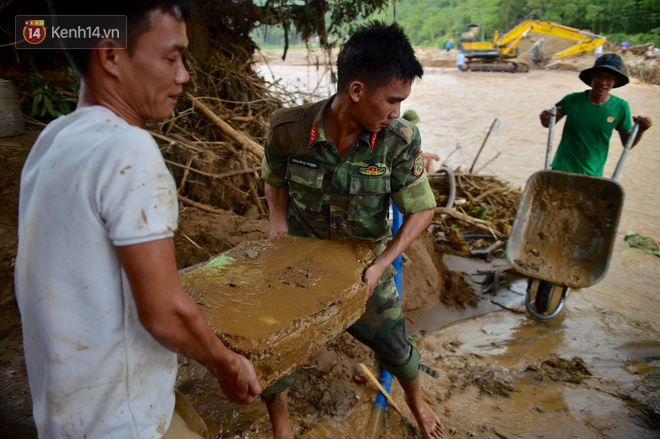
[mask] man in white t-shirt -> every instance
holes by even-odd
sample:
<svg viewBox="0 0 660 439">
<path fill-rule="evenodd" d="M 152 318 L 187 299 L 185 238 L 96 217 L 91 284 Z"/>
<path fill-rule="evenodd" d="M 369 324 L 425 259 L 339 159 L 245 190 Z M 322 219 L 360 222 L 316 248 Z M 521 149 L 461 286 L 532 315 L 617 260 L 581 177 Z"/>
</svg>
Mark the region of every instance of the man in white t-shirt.
<svg viewBox="0 0 660 439">
<path fill-rule="evenodd" d="M 142 2 L 118 0 L 81 9 L 81 4 L 73 4 L 77 15 L 128 15 L 129 49 L 121 49 L 113 39 L 100 39 L 96 50 L 66 50 L 71 61 L 83 78 L 78 110 L 51 123 L 42 131 L 25 164 L 21 178 L 19 213 L 19 247 L 16 262 L 16 292 L 22 320 L 24 346 L 36 425 L 41 438 L 120 438 L 198 437 L 175 412 L 176 352 L 198 360 L 213 370 L 224 393 L 231 402 L 251 403 L 262 390 L 249 360 L 227 349 L 217 337 L 194 302 L 185 293 L 178 279 L 172 238 L 178 214 L 175 184 L 152 137 L 143 128 L 147 120 L 168 118 L 188 76 L 181 59 L 187 43 L 185 20 L 190 5 L 184 1 Z M 55 14 L 66 15 L 73 12 L 67 2 L 50 6 Z"/>
</svg>

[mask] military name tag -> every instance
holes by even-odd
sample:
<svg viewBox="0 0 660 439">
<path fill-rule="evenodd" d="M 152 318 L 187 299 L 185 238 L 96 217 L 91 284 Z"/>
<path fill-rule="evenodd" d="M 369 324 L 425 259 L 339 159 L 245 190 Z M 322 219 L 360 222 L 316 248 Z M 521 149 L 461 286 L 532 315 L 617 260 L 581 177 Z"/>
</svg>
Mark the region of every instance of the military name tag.
<svg viewBox="0 0 660 439">
<path fill-rule="evenodd" d="M 310 168 L 314 169 L 318 169 L 319 165 L 316 163 L 307 160 L 295 158 L 296 157 L 292 157 L 291 159 L 291 163 Z"/>
</svg>

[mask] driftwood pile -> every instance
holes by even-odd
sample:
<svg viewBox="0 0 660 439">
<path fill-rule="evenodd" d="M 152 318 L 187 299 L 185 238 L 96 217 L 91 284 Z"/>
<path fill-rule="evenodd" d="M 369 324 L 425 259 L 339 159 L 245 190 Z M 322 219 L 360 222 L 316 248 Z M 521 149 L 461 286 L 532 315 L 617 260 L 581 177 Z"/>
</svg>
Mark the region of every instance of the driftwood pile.
<svg viewBox="0 0 660 439">
<path fill-rule="evenodd" d="M 219 55 L 201 68 L 190 56 L 186 61 L 191 81 L 186 85 L 172 117 L 165 121 L 148 127 L 160 146 L 164 157 L 176 178 L 178 199 L 185 205 L 193 206 L 211 213 L 226 210 L 255 218 L 265 216 L 267 212 L 263 196 L 263 186 L 259 178 L 263 148 L 270 115 L 280 107 L 293 104 L 297 97 L 295 93 L 288 92 L 276 82 L 269 83 L 255 73 L 250 62 L 240 64 Z"/>
<path fill-rule="evenodd" d="M 433 222 L 433 232 L 436 237 L 436 242 L 450 251 L 466 256 L 489 256 L 497 251 L 502 252 L 511 229 L 522 194 L 520 189 L 500 180 L 496 177 L 473 174 L 462 174 L 459 168 L 455 171 L 456 191 L 456 199 L 454 208 L 436 207 Z M 449 190 L 449 181 L 446 174 L 430 174 L 429 179 L 435 194 L 437 206 L 446 206 Z"/>
</svg>

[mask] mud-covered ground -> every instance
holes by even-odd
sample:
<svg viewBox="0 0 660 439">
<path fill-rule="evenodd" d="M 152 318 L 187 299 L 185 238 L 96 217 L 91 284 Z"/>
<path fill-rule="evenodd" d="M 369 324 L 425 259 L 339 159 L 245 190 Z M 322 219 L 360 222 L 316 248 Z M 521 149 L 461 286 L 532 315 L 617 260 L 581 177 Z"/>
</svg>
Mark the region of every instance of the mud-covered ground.
<svg viewBox="0 0 660 439">
<path fill-rule="evenodd" d="M 22 348 L 21 322 L 14 294 L 13 269 L 17 243 L 18 186 L 22 165 L 40 130 L 32 129 L 22 136 L 0 140 L 0 152 L 5 166 L 0 184 L 0 203 L 3 207 L 0 217 L 0 268 L 3 274 L 0 284 L 0 387 L 6 395 L 0 401 L 0 433 L 7 437 L 25 438 L 36 437 L 31 411 L 31 403 Z M 347 364 L 345 357 L 359 357 L 362 362 L 373 363 L 368 352 L 344 334 L 340 339 L 321 349 L 310 358 L 312 362 L 324 361 L 333 378 L 329 379 L 318 365 L 302 368 L 300 384 L 292 393 L 293 404 L 304 404 L 311 417 L 346 414 L 354 404 L 351 390 L 354 384 L 353 376 L 358 373 L 357 364 Z M 236 215 L 228 211 L 219 214 L 206 212 L 195 208 L 181 206 L 179 228 L 175 234 L 176 255 L 179 268 L 185 268 L 207 260 L 212 256 L 234 247 L 242 242 L 268 238 L 268 222 L 266 218 L 251 219 Z M 405 279 L 404 288 L 415 293 L 406 296 L 403 302 L 404 309 L 420 308 L 441 300 L 448 305 L 474 302 L 474 294 L 460 277 L 448 271 L 442 261 L 442 254 L 436 249 L 431 234 L 425 233 L 408 251 L 410 276 Z M 190 398 L 214 431 L 242 431 L 250 429 L 243 416 L 253 410 L 259 411 L 256 404 L 232 418 L 226 416 L 235 409 L 225 402 L 217 385 L 206 371 L 195 363 L 181 358 L 182 367 L 179 379 L 180 390 Z M 227 419 L 233 419 L 228 428 Z"/>
<path fill-rule="evenodd" d="M 659 438 L 660 382 L 660 339 L 657 318 L 660 313 L 660 258 L 625 248 L 622 237 L 627 229 L 660 240 L 660 201 L 656 195 L 660 180 L 660 129 L 655 125 L 630 155 L 619 180 L 626 189 L 626 199 L 607 278 L 595 287 L 572 292 L 560 316 L 546 323 L 532 318 L 522 311 L 523 281 L 504 277 L 496 295 L 481 295 L 478 290 L 486 269 L 439 253 L 431 235 L 426 234 L 406 252 L 410 260 L 404 270 L 404 306 L 410 331 L 426 363 L 440 373 L 439 379 L 422 376 L 423 396 L 442 416 L 450 438 Z M 427 149 L 448 158 L 459 140 L 463 146 L 450 159 L 451 166 L 469 166 L 493 116 L 504 120 L 504 128 L 490 138 L 483 162 L 501 153 L 484 171 L 520 185 L 544 164 L 545 132 L 538 124 L 537 113 L 571 91 L 584 89 L 574 72 L 533 72 L 527 75 L 461 73 L 442 68 L 430 69 L 403 106 L 420 111 L 420 129 Z M 315 352 L 302 367 L 298 382 L 291 390 L 291 417 L 298 437 L 306 438 L 364 437 L 375 392 L 357 367 L 361 362 L 377 373 L 377 367 L 368 351 L 345 334 Z M 35 438 L 22 350 L 20 322 L 13 291 L 13 259 L 15 255 L 18 178 L 22 164 L 37 133 L 33 131 L 19 138 L 0 140 L 3 168 L 0 181 L 0 320 L 0 437 Z M 228 404 L 205 369 L 183 358 L 177 386 L 191 400 L 218 438 L 268 438 L 271 433 L 264 405 L 260 401 L 245 408 Z M 180 227 L 175 238 L 179 268 L 196 264 L 243 241 L 266 238 L 266 218 L 245 218 L 230 213 L 210 214 L 188 207 L 182 209 Z M 660 88 L 634 82 L 615 93 L 628 100 L 635 114 L 647 114 L 660 125 Z M 388 407 L 380 437 L 386 439 L 417 437 L 413 426 Z M 614 135 L 606 173 L 611 173 L 620 149 Z M 474 294 L 446 267 L 465 272 L 464 279 L 478 289 Z M 306 76 L 290 66 L 273 66 L 274 73 Z M 391 393 L 409 418 L 400 387 L 395 384 Z"/>
</svg>

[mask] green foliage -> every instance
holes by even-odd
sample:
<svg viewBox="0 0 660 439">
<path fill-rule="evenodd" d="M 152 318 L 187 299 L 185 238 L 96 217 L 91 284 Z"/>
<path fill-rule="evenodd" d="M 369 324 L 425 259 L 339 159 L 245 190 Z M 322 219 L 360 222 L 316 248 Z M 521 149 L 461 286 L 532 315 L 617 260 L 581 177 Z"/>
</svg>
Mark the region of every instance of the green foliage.
<svg viewBox="0 0 660 439">
<path fill-rule="evenodd" d="M 483 27 L 484 33 L 483 38 L 490 40 L 495 31 L 506 32 L 525 19 L 538 19 L 552 21 L 568 26 L 608 36 L 615 41 L 623 35 L 632 44 L 640 44 L 650 42 L 660 43 L 658 35 L 660 26 L 660 0 L 402 0 L 396 2 L 396 20 L 406 31 L 413 44 L 418 45 L 442 45 L 451 36 L 457 39 L 469 23 L 480 23 Z M 392 2 L 379 16 L 391 20 L 394 14 Z"/>
<path fill-rule="evenodd" d="M 314 38 L 318 38 L 318 44 L 322 47 L 331 47 L 344 35 L 351 32 L 357 23 L 364 18 L 375 14 L 388 5 L 392 0 L 337 0 L 333 1 L 317 0 L 267 0 L 253 2 L 261 8 L 261 24 L 269 26 L 278 25 L 265 31 L 263 28 L 251 34 L 257 44 L 261 43 L 272 44 L 282 44 L 286 46 L 302 41 L 307 42 Z M 272 34 L 269 40 L 268 33 Z"/>
<path fill-rule="evenodd" d="M 608 39 L 613 42 L 619 44 L 624 41 L 628 41 L 632 45 L 638 45 L 645 44 L 650 42 L 659 41 L 660 43 L 660 36 L 658 32 L 650 32 L 652 33 L 629 34 L 615 33 L 608 35 Z"/>
<path fill-rule="evenodd" d="M 77 103 L 78 87 L 69 88 L 65 88 L 60 84 L 65 83 L 76 83 L 75 75 L 72 69 L 68 69 L 63 75 L 51 75 L 47 78 L 36 72 L 31 72 L 28 78 L 27 85 L 23 93 L 24 99 L 23 107 L 25 112 L 36 119 L 44 122 L 48 122 L 58 117 L 72 112 L 75 108 Z"/>
</svg>

